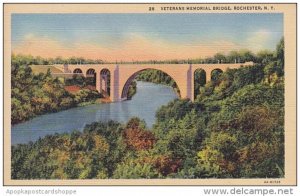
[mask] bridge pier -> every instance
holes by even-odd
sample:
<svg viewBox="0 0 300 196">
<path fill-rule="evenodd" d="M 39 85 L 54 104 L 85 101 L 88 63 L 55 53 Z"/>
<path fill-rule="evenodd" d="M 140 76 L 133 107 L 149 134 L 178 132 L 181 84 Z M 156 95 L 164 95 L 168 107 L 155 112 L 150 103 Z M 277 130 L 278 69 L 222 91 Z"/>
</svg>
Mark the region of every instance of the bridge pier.
<svg viewBox="0 0 300 196">
<path fill-rule="evenodd" d="M 114 65 L 110 70 L 110 98 L 112 102 L 117 102 L 122 101 L 119 94 L 119 79 L 120 81 L 119 74 L 119 67 L 118 65 Z"/>
<path fill-rule="evenodd" d="M 191 89 L 190 98 L 189 98 L 193 103 L 194 99 L 194 73 L 192 65 L 190 65 L 190 78 L 189 78 L 191 85 Z"/>
<path fill-rule="evenodd" d="M 101 93 L 101 89 L 100 80 L 100 72 L 98 73 L 97 71 L 96 76 L 96 90 L 100 93 Z"/>
<path fill-rule="evenodd" d="M 211 74 L 212 70 L 207 70 L 206 73 L 206 85 L 211 79 Z"/>
<path fill-rule="evenodd" d="M 186 98 L 190 99 L 192 102 L 194 99 L 193 100 L 194 96 L 194 75 L 192 69 L 192 64 L 191 64 L 188 66 L 186 79 L 187 83 L 187 88 L 186 86 L 187 91 Z"/>
</svg>

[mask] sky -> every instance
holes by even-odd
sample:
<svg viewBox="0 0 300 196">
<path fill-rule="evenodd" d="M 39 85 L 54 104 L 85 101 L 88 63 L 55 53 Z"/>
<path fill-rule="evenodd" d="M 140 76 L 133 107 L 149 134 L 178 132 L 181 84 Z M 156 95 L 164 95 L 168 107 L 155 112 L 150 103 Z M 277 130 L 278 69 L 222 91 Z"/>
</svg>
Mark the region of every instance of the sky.
<svg viewBox="0 0 300 196">
<path fill-rule="evenodd" d="M 12 14 L 12 52 L 16 54 L 28 54 L 47 58 L 60 56 L 65 58 L 73 56 L 94 59 L 101 59 L 107 61 L 121 61 L 187 59 L 210 57 L 219 52 L 226 54 L 233 50 L 237 50 L 248 49 L 255 53 L 262 50 L 274 50 L 276 45 L 283 36 L 283 14 L 190 14 L 185 14 Z"/>
</svg>

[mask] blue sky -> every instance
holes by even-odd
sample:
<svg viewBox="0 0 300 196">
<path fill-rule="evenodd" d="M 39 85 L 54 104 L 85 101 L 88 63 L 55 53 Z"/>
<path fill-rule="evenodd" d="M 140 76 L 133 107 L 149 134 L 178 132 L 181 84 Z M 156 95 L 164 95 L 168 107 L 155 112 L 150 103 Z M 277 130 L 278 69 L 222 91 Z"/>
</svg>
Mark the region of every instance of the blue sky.
<svg viewBox="0 0 300 196">
<path fill-rule="evenodd" d="M 82 56 L 88 58 L 100 58 L 106 60 L 126 60 L 133 59 L 137 60 L 191 58 L 210 56 L 217 52 L 227 53 L 231 50 L 249 49 L 255 52 L 265 49 L 274 50 L 278 42 L 283 35 L 283 14 L 12 14 L 12 44 L 13 52 L 51 57 L 58 56 Z"/>
</svg>

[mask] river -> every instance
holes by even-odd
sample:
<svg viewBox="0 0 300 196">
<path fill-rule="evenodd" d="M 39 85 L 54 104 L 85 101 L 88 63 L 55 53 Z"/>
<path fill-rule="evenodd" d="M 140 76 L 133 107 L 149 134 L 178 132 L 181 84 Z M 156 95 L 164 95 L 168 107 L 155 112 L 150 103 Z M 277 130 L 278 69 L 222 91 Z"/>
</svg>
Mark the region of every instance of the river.
<svg viewBox="0 0 300 196">
<path fill-rule="evenodd" d="M 150 129 L 155 122 L 155 114 L 158 108 L 177 98 L 176 94 L 171 87 L 163 85 L 139 81 L 137 84 L 137 91 L 131 100 L 123 101 L 124 102 L 108 103 L 94 104 L 86 106 L 78 107 L 50 114 L 41 115 L 23 123 L 12 126 L 11 134 L 12 138 L 11 139 L 12 145 L 23 143 L 27 143 L 30 141 L 35 141 L 42 137 L 56 133 L 72 132 L 74 130 L 82 131 L 85 125 L 97 121 L 103 121 L 114 120 L 120 122 L 126 123 L 130 118 L 135 116 L 145 120 L 145 121 Z"/>
</svg>

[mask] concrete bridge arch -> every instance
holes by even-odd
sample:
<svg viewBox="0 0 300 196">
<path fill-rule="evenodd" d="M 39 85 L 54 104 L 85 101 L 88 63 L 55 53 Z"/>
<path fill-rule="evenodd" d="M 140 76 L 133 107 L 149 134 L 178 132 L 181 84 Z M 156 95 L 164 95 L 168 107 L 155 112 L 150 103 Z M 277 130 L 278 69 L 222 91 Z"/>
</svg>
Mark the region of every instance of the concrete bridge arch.
<svg viewBox="0 0 300 196">
<path fill-rule="evenodd" d="M 121 94 L 121 98 L 122 100 L 126 100 L 127 98 L 129 87 L 130 85 L 136 77 L 138 75 L 144 71 L 149 70 L 155 70 L 160 71 L 165 74 L 171 77 L 171 79 L 173 79 L 179 91 L 179 95 L 181 98 L 181 91 L 179 86 L 174 78 L 168 73 L 167 73 L 164 71 L 160 69 L 147 68 L 143 68 L 145 69 L 142 69 L 134 73 L 128 78 L 123 87 L 122 88 L 122 83 L 120 86 L 122 90 Z"/>
<path fill-rule="evenodd" d="M 142 65 L 137 64 L 133 66 L 123 65 L 118 67 L 119 73 L 120 73 L 119 78 L 119 89 L 118 93 L 119 95 L 119 99 L 124 100 L 127 98 L 124 95 L 128 89 L 126 89 L 130 83 L 130 81 L 134 79 L 137 74 L 145 70 L 151 69 L 154 70 L 158 70 L 163 72 L 170 76 L 175 82 L 179 89 L 181 98 L 190 98 L 191 94 L 191 88 L 190 79 L 191 75 L 190 70 L 190 65 L 186 64 L 183 64 L 179 66 L 177 66 L 173 64 L 146 64 Z M 123 92 L 124 87 L 125 91 Z"/>
</svg>

